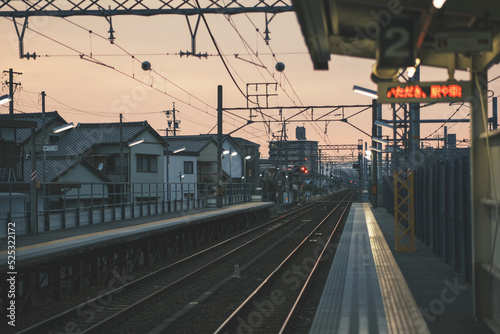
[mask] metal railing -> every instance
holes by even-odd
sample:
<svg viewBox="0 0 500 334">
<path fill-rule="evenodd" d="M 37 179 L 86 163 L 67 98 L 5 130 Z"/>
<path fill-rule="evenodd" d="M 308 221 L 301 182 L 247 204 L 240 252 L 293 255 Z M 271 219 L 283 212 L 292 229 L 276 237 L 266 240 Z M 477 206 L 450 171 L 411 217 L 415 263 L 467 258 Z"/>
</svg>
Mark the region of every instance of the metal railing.
<svg viewBox="0 0 500 334">
<path fill-rule="evenodd" d="M 216 186 L 212 184 L 179 182 L 179 183 L 69 183 L 41 183 L 36 192 L 35 196 L 30 195 L 29 190 L 15 191 L 13 187 L 6 187 L 10 189 L 0 194 L 0 239 L 6 238 L 8 222 L 16 221 L 16 234 L 23 234 L 34 233 L 135 218 L 216 206 Z M 230 205 L 251 201 L 252 197 L 249 187 L 245 184 L 224 184 L 223 189 L 223 206 Z M 37 226 L 37 231 L 30 231 L 31 214 L 36 214 Z M 32 198 L 36 198 L 37 210 L 33 213 L 29 211 Z"/>
</svg>

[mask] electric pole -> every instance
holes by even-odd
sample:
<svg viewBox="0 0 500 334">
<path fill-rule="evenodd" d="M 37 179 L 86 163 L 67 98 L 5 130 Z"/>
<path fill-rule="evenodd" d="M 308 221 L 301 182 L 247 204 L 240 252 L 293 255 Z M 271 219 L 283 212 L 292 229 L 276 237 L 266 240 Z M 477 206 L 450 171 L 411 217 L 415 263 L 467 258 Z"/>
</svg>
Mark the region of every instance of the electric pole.
<svg viewBox="0 0 500 334">
<path fill-rule="evenodd" d="M 217 90 L 217 189 L 216 204 L 217 208 L 222 208 L 223 204 L 223 199 L 222 176 L 222 159 L 223 149 L 222 145 L 223 139 L 223 89 L 222 85 L 218 85 Z"/>
<path fill-rule="evenodd" d="M 173 102 L 173 106 L 172 110 L 168 110 L 164 111 L 167 117 L 167 123 L 166 134 L 167 138 L 169 136 L 169 132 L 173 134 L 173 136 L 176 136 L 180 121 L 176 121 L 176 112 L 179 111 L 175 109 L 175 102 Z M 172 116 L 172 120 L 169 120 L 170 116 Z"/>
<path fill-rule="evenodd" d="M 46 94 L 45 91 L 41 91 L 42 103 L 42 140 L 43 148 L 42 146 L 43 154 L 43 182 L 46 182 L 46 150 L 45 145 L 47 144 L 46 137 L 46 128 L 45 107 L 45 98 Z"/>
<path fill-rule="evenodd" d="M 3 71 L 3 73 L 8 73 L 9 75 L 9 79 L 4 83 L 9 85 L 9 93 L 11 100 L 9 104 L 9 114 L 13 116 L 14 110 L 14 86 L 19 86 L 21 85 L 20 81 L 19 83 L 15 83 L 14 80 L 14 74 L 18 75 L 22 75 L 22 73 L 18 72 L 14 72 L 12 68 L 10 68 L 9 71 Z"/>
</svg>

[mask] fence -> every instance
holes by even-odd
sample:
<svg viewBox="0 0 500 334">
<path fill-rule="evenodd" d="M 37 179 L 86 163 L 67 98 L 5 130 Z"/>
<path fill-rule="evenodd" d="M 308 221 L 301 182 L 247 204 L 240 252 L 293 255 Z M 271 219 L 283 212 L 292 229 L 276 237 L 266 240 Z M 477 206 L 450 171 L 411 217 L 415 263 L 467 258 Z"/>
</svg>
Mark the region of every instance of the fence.
<svg viewBox="0 0 500 334">
<path fill-rule="evenodd" d="M 462 156 L 444 160 L 436 160 L 430 165 L 419 168 L 415 172 L 415 207 L 416 235 L 428 246 L 432 248 L 436 254 L 442 258 L 458 272 L 464 273 L 467 280 L 472 280 L 472 239 L 470 172 L 470 156 Z"/>
<path fill-rule="evenodd" d="M 216 187 L 210 184 L 189 183 L 182 182 L 178 183 L 42 183 L 36 192 L 37 212 L 38 232 L 47 231 L 134 218 L 215 206 Z M 15 192 L 11 186 L 9 190 L 0 196 L 0 238 L 6 238 L 7 222 L 16 221 L 16 233 L 21 235 L 30 233 L 30 218 L 32 213 L 29 211 L 31 198 L 28 190 Z M 230 205 L 251 201 L 251 196 L 249 188 L 246 184 L 230 184 L 223 187 L 223 205 Z"/>
<path fill-rule="evenodd" d="M 426 157 L 426 164 L 414 170 L 414 195 L 415 233 L 418 238 L 428 246 L 432 248 L 435 253 L 458 272 L 463 273 L 468 281 L 472 281 L 472 226 L 471 211 L 470 158 L 467 151 L 446 155 L 436 155 L 432 158 Z M 388 176 L 383 179 L 383 206 L 394 216 L 394 195 L 393 178 Z"/>
</svg>

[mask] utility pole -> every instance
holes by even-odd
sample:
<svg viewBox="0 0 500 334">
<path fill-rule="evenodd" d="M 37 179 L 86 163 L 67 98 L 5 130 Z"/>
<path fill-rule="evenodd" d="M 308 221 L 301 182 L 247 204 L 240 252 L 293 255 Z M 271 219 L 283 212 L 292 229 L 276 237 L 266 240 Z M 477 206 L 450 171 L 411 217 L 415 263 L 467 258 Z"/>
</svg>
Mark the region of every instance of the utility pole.
<svg viewBox="0 0 500 334">
<path fill-rule="evenodd" d="M 164 166 L 165 164 L 164 171 L 164 177 L 166 184 L 167 192 L 165 195 L 167 202 L 168 208 L 168 212 L 171 212 L 171 194 L 169 180 L 169 141 L 168 136 L 169 138 L 169 133 L 168 124 L 165 130 L 166 134 L 165 145 Z M 175 101 L 174 104 L 174 108 L 173 108 L 175 111 Z M 167 111 L 164 112 L 168 115 Z"/>
<path fill-rule="evenodd" d="M 49 231 L 49 220 L 48 204 L 49 204 L 47 192 L 46 164 L 46 152 L 45 147 L 47 143 L 46 138 L 46 128 L 45 105 L 45 95 L 46 97 L 45 91 L 41 91 L 42 103 L 42 140 L 43 162 L 42 168 L 43 178 L 43 183 L 42 188 L 43 196 L 44 224 L 45 231 Z"/>
<path fill-rule="evenodd" d="M 122 124 L 123 121 L 123 117 L 122 113 L 120 113 L 119 118 L 120 126 L 119 130 L 120 142 L 120 179 L 123 183 L 124 162 L 124 158 L 123 139 L 123 128 Z"/>
<path fill-rule="evenodd" d="M 37 182 L 36 177 L 31 176 L 32 178 L 30 184 L 30 234 L 34 235 L 38 235 L 38 222 L 37 203 L 36 184 Z M 36 132 L 36 128 L 32 126 L 31 131 L 31 169 L 32 173 L 36 172 L 36 138 L 35 140 Z"/>
<path fill-rule="evenodd" d="M 179 111 L 175 109 L 175 102 L 173 102 L 173 106 L 172 110 L 168 110 L 164 111 L 168 119 L 169 118 L 171 114 L 173 119 L 174 120 L 167 120 L 166 136 L 168 137 L 170 131 L 174 136 L 176 136 L 180 121 L 176 121 L 176 112 Z M 173 127 L 173 129 L 169 129 Z"/>
<path fill-rule="evenodd" d="M 123 136 L 123 115 L 121 112 L 119 115 L 119 137 L 120 143 L 119 147 L 120 151 L 120 180 L 121 184 L 120 191 L 120 202 L 121 218 L 123 219 L 125 216 L 125 204 L 124 206 L 125 199 L 124 192 L 125 194 L 126 183 L 125 185 L 126 180 L 124 180 L 124 159 Z"/>
<path fill-rule="evenodd" d="M 9 80 L 5 82 L 5 83 L 9 85 L 9 94 L 11 98 L 11 100 L 9 104 L 9 114 L 13 116 L 14 110 L 14 86 L 18 86 L 22 84 L 20 83 L 15 83 L 14 80 L 14 74 L 18 75 L 22 75 L 22 73 L 18 72 L 14 72 L 12 68 L 10 68 L 9 71 L 5 71 L 2 73 L 9 73 Z"/>
<path fill-rule="evenodd" d="M 45 106 L 45 98 L 46 94 L 44 90 L 41 92 L 42 102 L 42 136 L 43 164 L 43 182 L 46 182 L 46 156 L 45 145 L 47 144 L 46 137 L 46 127 Z"/>
<path fill-rule="evenodd" d="M 216 206 L 221 209 L 223 205 L 223 201 L 222 176 L 222 156 L 223 126 L 223 100 L 222 102 L 223 94 L 223 89 L 222 85 L 218 85 L 217 96 L 217 103 L 218 101 L 217 110 L 217 163 L 217 187 Z"/>
</svg>

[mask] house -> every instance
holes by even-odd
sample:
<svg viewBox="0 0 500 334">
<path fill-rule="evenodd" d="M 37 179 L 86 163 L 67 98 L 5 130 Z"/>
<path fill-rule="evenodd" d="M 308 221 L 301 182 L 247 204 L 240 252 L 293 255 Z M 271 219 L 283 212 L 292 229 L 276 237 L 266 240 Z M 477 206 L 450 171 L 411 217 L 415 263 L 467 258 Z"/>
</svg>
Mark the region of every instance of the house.
<svg viewBox="0 0 500 334">
<path fill-rule="evenodd" d="M 217 180 L 217 144 L 214 139 L 209 136 L 200 136 L 190 135 L 188 136 L 175 136 L 163 137 L 166 142 L 169 152 L 173 153 L 170 156 L 171 159 L 178 154 L 189 152 L 196 155 L 196 165 L 194 169 L 197 183 L 202 184 L 216 184 Z M 172 152 L 178 152 L 180 150 L 184 150 L 175 154 Z"/>
<path fill-rule="evenodd" d="M 53 134 L 53 129 L 67 123 L 56 111 L 51 112 L 39 113 L 7 114 L 0 114 L 0 127 L 3 133 L 0 137 L 2 141 L 2 152 L 8 152 L 9 157 L 2 156 L 2 167 L 7 163 L 15 174 L 17 181 L 28 181 L 30 178 L 30 174 L 24 175 L 24 164 L 30 164 L 32 129 L 34 130 L 35 149 L 37 153 L 42 153 L 43 144 L 52 144 L 58 138 L 65 134 Z M 10 131 L 6 129 L 7 125 L 13 122 L 20 124 L 28 122 L 35 127 L 30 127 L 20 126 L 10 127 Z M 45 128 L 46 140 L 44 143 L 43 126 L 45 122 Z M 17 166 L 12 166 L 15 159 Z M 4 138 L 10 135 L 11 139 Z"/>
<path fill-rule="evenodd" d="M 165 163 L 167 167 L 166 181 L 168 184 L 170 197 L 169 199 L 174 201 L 183 200 L 197 200 L 199 196 L 200 188 L 198 185 L 198 159 L 200 155 L 199 151 L 195 145 L 190 145 L 190 143 L 184 143 L 181 141 L 172 141 L 166 143 L 166 148 Z"/>
<path fill-rule="evenodd" d="M 191 151 L 199 153 L 198 160 L 198 183 L 205 184 L 217 184 L 217 135 L 207 134 L 201 134 L 199 135 L 188 135 L 169 137 L 164 137 L 170 147 L 176 148 L 185 147 Z M 244 167 L 245 150 L 237 142 L 243 143 L 248 152 L 254 152 L 256 144 L 250 142 L 243 139 L 236 139 L 224 134 L 222 147 L 223 151 L 222 158 L 222 183 L 228 183 L 239 184 L 243 183 L 244 175 L 243 171 Z M 259 169 L 250 164 L 249 168 Z"/>
<path fill-rule="evenodd" d="M 162 188 L 165 181 L 164 149 L 165 145 L 163 139 L 145 120 L 144 122 L 102 123 L 80 123 L 74 128 L 68 131 L 65 135 L 54 142 L 58 147 L 57 151 L 47 152 L 48 159 L 83 159 L 110 182 L 106 189 L 111 195 L 109 199 L 102 198 L 109 203 L 128 203 L 157 202 L 164 198 L 166 190 Z M 84 184 L 88 182 L 84 174 L 74 174 L 71 182 Z"/>
<path fill-rule="evenodd" d="M 17 142 L 20 133 L 25 129 L 30 133 L 34 133 L 37 126 L 36 122 L 3 117 L 2 116 L 0 126 L 0 218 L 10 220 L 24 215 L 27 210 L 27 203 L 29 203 L 29 195 L 30 185 L 23 180 L 23 170 L 24 156 Z M 0 231 L 6 231 L 6 226 L 0 222 Z M 35 141 L 30 141 L 31 146 L 35 146 Z"/>
<path fill-rule="evenodd" d="M 255 189 L 260 186 L 260 175 L 259 171 L 260 151 L 260 145 L 240 137 L 232 137 L 236 143 L 241 149 L 243 152 L 242 156 L 244 160 L 243 163 L 243 171 L 244 183 L 248 184 L 252 193 L 254 193 Z"/>
<path fill-rule="evenodd" d="M 164 154 L 164 142 L 160 135 L 145 121 L 143 122 L 103 123 L 80 123 L 63 137 L 53 143 L 58 145 L 58 150 L 53 152 L 47 152 L 47 157 L 63 157 L 70 158 L 84 157 L 90 164 L 113 182 L 148 183 L 164 183 L 164 163 L 162 158 Z"/>
</svg>

